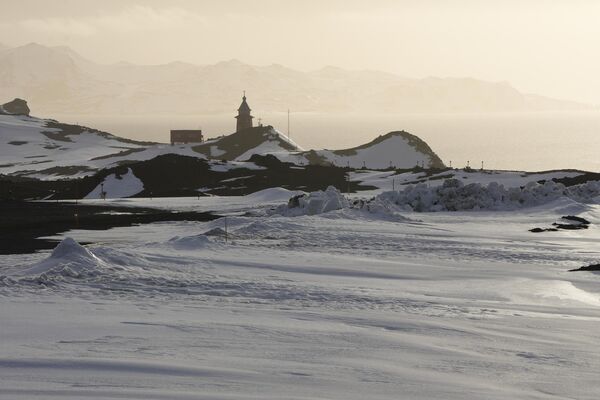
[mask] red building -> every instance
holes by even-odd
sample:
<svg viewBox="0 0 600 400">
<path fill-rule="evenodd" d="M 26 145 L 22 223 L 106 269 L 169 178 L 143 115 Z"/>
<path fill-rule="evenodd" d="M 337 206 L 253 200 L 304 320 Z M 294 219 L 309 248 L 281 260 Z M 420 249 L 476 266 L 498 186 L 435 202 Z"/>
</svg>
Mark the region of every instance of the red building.
<svg viewBox="0 0 600 400">
<path fill-rule="evenodd" d="M 199 143 L 203 142 L 203 137 L 202 130 L 171 130 L 170 133 L 171 141 L 171 145 L 178 143 L 185 143 L 183 144 L 192 143 Z"/>
</svg>

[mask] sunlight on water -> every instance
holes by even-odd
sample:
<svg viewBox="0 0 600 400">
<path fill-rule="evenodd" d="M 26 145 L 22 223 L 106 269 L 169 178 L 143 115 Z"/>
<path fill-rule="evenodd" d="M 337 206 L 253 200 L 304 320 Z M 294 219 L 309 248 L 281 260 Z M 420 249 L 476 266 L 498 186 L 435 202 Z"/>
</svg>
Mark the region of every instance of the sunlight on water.
<svg viewBox="0 0 600 400">
<path fill-rule="evenodd" d="M 325 114 L 291 113 L 291 134 L 294 140 L 306 149 L 318 148 L 340 149 L 359 145 L 367 142 L 379 135 L 395 130 L 405 130 L 418 136 L 427 142 L 447 164 L 462 168 L 469 160 L 472 167 L 480 167 L 483 160 L 486 168 L 500 169 L 539 170 L 566 168 L 600 171 L 600 111 L 574 112 L 502 113 L 478 115 L 388 115 Z M 202 128 L 208 138 L 231 133 L 235 130 L 235 120 L 232 115 L 132 116 L 92 116 L 54 115 L 56 119 L 67 122 L 84 124 L 119 135 L 135 139 L 168 142 L 169 129 Z M 287 113 L 262 113 L 254 112 L 254 116 L 262 118 L 263 123 L 273 125 L 283 133 L 287 133 Z"/>
</svg>

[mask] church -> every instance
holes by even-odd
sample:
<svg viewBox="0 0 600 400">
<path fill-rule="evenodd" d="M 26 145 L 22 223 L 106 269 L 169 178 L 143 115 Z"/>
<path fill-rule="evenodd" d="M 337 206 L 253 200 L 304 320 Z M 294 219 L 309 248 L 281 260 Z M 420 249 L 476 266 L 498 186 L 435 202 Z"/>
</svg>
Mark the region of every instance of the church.
<svg viewBox="0 0 600 400">
<path fill-rule="evenodd" d="M 236 128 L 236 132 L 237 132 L 254 127 L 252 121 L 254 117 L 251 114 L 251 110 L 246 100 L 245 91 L 242 98 L 242 102 L 238 110 L 238 114 L 235 118 L 237 119 Z"/>
<path fill-rule="evenodd" d="M 187 130 L 171 130 L 171 145 L 174 145 L 178 143 L 188 144 L 189 143 L 203 143 L 204 138 L 201 130 L 185 129 Z M 253 127 L 253 117 L 245 95 L 245 91 L 244 91 L 241 104 L 238 109 L 238 115 L 235 117 L 237 121 L 236 126 L 236 133 Z"/>
</svg>

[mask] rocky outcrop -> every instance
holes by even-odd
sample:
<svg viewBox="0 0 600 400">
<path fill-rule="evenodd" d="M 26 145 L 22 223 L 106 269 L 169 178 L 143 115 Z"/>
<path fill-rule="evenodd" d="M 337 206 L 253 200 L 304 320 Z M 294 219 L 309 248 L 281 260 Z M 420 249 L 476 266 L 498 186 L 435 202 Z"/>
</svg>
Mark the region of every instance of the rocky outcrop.
<svg viewBox="0 0 600 400">
<path fill-rule="evenodd" d="M 209 140 L 199 145 L 193 147 L 193 150 L 204 155 L 209 158 L 214 159 L 231 161 L 234 160 L 244 161 L 249 159 L 254 154 L 263 155 L 269 153 L 284 152 L 294 152 L 300 149 L 272 126 L 258 126 L 241 130 L 232 134 Z"/>
<path fill-rule="evenodd" d="M 30 110 L 25 100 L 16 98 L 11 101 L 0 106 L 0 114 L 9 115 L 21 115 L 30 116 Z"/>
</svg>

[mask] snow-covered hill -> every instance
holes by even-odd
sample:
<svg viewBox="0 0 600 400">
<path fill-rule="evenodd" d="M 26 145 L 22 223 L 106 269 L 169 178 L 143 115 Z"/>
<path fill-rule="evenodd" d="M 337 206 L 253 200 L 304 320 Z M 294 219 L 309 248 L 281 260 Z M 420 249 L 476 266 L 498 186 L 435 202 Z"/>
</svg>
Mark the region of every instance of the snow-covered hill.
<svg viewBox="0 0 600 400">
<path fill-rule="evenodd" d="M 31 117 L 26 101 L 17 99 L 0 107 L 0 174 L 45 179 L 75 178 L 92 174 L 100 170 L 134 162 L 148 160 L 163 154 L 174 154 L 230 162 L 241 162 L 249 160 L 254 154 L 276 156 L 280 161 L 303 165 L 330 165 L 346 167 L 380 169 L 392 166 L 396 168 L 411 168 L 417 165 L 435 168 L 443 167 L 443 163 L 427 144 L 417 137 L 406 132 L 392 132 L 377 138 L 371 142 L 354 148 L 341 150 L 314 150 L 306 151 L 272 126 L 260 126 L 212 139 L 200 144 L 171 145 L 130 140 L 91 128 L 78 125 L 64 124 L 54 120 Z"/>
<path fill-rule="evenodd" d="M 416 136 L 404 131 L 395 131 L 380 136 L 366 144 L 352 148 L 340 150 L 313 150 L 291 155 L 287 160 L 303 164 L 309 163 L 314 164 L 330 164 L 343 167 L 380 169 L 393 168 L 407 169 L 417 166 L 429 168 L 444 168 L 444 164 L 438 156 L 426 143 Z"/>
<path fill-rule="evenodd" d="M 219 137 L 193 147 L 194 150 L 205 155 L 208 158 L 231 161 L 243 161 L 247 160 L 254 154 L 265 155 L 263 154 L 283 155 L 282 158 L 287 158 L 288 155 L 302 150 L 303 149 L 272 126 L 258 126 L 228 135 Z"/>
<path fill-rule="evenodd" d="M 418 137 L 403 131 L 392 132 L 380 136 L 368 143 L 353 148 L 338 150 L 313 150 L 305 151 L 293 141 L 271 126 L 260 126 L 211 140 L 194 147 L 194 150 L 204 154 L 209 158 L 242 161 L 248 160 L 253 154 L 270 154 L 285 162 L 289 162 L 299 165 L 331 165 L 344 167 L 359 168 L 384 169 L 392 167 L 397 168 L 412 168 L 416 166 L 421 166 L 429 168 L 443 168 L 444 164 L 431 148 Z"/>
<path fill-rule="evenodd" d="M 53 120 L 42 119 L 23 115 L 0 115 L 0 174 L 33 177 L 45 179 L 74 178 L 94 173 L 98 170 L 134 161 L 148 160 L 162 154 L 172 153 L 200 157 L 204 156 L 192 150 L 190 145 L 173 146 L 148 142 L 140 142 L 122 138 L 84 126 L 63 124 Z"/>
</svg>

